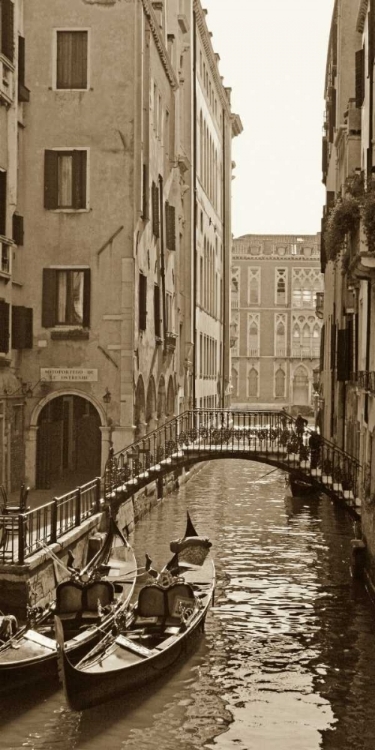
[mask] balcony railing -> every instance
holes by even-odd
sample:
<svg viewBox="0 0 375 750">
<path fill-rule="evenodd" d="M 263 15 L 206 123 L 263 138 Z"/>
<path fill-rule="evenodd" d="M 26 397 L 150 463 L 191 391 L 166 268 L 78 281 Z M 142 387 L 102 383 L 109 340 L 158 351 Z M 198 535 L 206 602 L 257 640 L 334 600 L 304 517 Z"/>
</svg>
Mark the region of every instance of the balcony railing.
<svg viewBox="0 0 375 750">
<path fill-rule="evenodd" d="M 320 354 L 320 346 L 305 346 L 299 345 L 292 347 L 292 357 L 297 358 L 311 358 L 309 359 L 315 358 L 319 358 Z"/>
</svg>

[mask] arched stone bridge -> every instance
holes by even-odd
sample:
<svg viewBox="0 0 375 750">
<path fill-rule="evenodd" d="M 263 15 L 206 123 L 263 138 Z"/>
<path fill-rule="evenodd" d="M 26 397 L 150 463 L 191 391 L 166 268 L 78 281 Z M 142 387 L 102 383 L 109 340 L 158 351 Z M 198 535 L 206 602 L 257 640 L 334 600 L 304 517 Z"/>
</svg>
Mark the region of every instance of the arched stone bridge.
<svg viewBox="0 0 375 750">
<path fill-rule="evenodd" d="M 112 502 L 117 500 L 121 502 L 149 484 L 175 471 L 188 468 L 197 463 L 217 459 L 248 459 L 276 467 L 314 486 L 317 492 L 324 492 L 334 499 L 342 501 L 355 515 L 359 515 L 358 484 L 359 464 L 353 457 L 319 436 L 315 447 L 311 436 L 314 430 L 306 429 L 301 437 L 297 433 L 295 420 L 283 411 L 250 411 L 198 409 L 184 412 L 116 454 L 111 452 L 105 469 L 104 482 L 105 499 Z"/>
</svg>

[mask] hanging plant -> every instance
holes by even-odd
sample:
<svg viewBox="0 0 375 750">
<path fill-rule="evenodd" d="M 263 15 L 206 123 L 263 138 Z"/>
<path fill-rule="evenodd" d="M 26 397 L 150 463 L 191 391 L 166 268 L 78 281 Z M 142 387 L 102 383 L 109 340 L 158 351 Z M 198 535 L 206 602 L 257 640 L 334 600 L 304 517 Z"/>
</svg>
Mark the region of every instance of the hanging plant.
<svg viewBox="0 0 375 750">
<path fill-rule="evenodd" d="M 371 185 L 365 194 L 362 201 L 362 212 L 363 226 L 366 237 L 369 252 L 375 253 L 375 188 Z"/>
<path fill-rule="evenodd" d="M 324 239 L 327 252 L 329 259 L 334 261 L 343 249 L 345 241 L 346 235 L 353 232 L 358 228 L 360 217 L 360 202 L 357 197 L 348 194 L 337 200 L 328 217 Z"/>
</svg>

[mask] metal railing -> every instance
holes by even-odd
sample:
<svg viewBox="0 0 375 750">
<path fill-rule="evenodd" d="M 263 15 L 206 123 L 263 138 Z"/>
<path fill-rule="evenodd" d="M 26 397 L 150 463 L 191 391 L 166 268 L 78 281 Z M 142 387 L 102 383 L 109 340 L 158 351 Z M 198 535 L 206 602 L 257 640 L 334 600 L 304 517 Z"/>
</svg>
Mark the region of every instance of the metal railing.
<svg viewBox="0 0 375 750">
<path fill-rule="evenodd" d="M 353 500 L 358 495 L 359 467 L 358 461 L 335 445 L 308 429 L 298 430 L 296 420 L 286 412 L 267 410 L 262 411 L 207 409 L 195 409 L 173 418 L 154 431 L 142 437 L 116 454 L 111 452 L 102 478 L 97 477 L 90 482 L 38 508 L 23 513 L 0 515 L 0 564 L 21 563 L 40 548 L 40 542 L 50 545 L 100 510 L 101 491 L 104 490 L 104 499 L 109 503 L 114 500 L 122 501 L 149 483 L 186 465 L 219 457 L 245 457 L 270 463 L 286 471 L 297 470 L 301 474 L 312 478 L 321 485 L 345 497 L 346 491 Z"/>
<path fill-rule="evenodd" d="M 100 511 L 101 479 L 98 477 L 85 484 L 35 509 L 30 510 L 22 514 L 14 514 L 0 515 L 0 527 L 2 531 L 2 537 L 0 545 L 0 564 L 14 563 L 23 564 L 25 558 L 35 553 L 40 547 L 39 543 L 52 544 L 68 532 L 77 527 L 85 520 Z"/>
</svg>

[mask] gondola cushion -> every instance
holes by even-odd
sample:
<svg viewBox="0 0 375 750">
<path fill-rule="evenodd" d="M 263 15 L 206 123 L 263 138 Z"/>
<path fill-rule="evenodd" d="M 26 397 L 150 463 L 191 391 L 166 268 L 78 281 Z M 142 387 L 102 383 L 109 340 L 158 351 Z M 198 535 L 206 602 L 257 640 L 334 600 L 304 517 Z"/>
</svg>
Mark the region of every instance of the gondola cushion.
<svg viewBox="0 0 375 750">
<path fill-rule="evenodd" d="M 114 600 L 114 585 L 108 581 L 96 581 L 87 584 L 83 592 L 83 609 L 89 611 L 97 611 L 98 607 L 98 600 L 102 607 L 109 605 Z"/>
<path fill-rule="evenodd" d="M 70 614 L 78 612 L 82 610 L 82 594 L 83 586 L 81 583 L 74 581 L 64 581 L 57 587 L 56 594 L 56 613 L 60 615 L 63 614 Z"/>
<path fill-rule="evenodd" d="M 175 583 L 166 591 L 168 614 L 168 618 L 175 618 L 180 621 L 183 609 L 187 607 L 192 608 L 194 607 L 195 599 L 194 593 L 192 587 L 186 583 Z"/>
<path fill-rule="evenodd" d="M 165 605 L 165 599 L 164 590 L 156 585 L 148 585 L 143 587 L 139 593 L 138 604 L 138 613 L 140 617 L 162 617 L 166 616 Z"/>
</svg>

